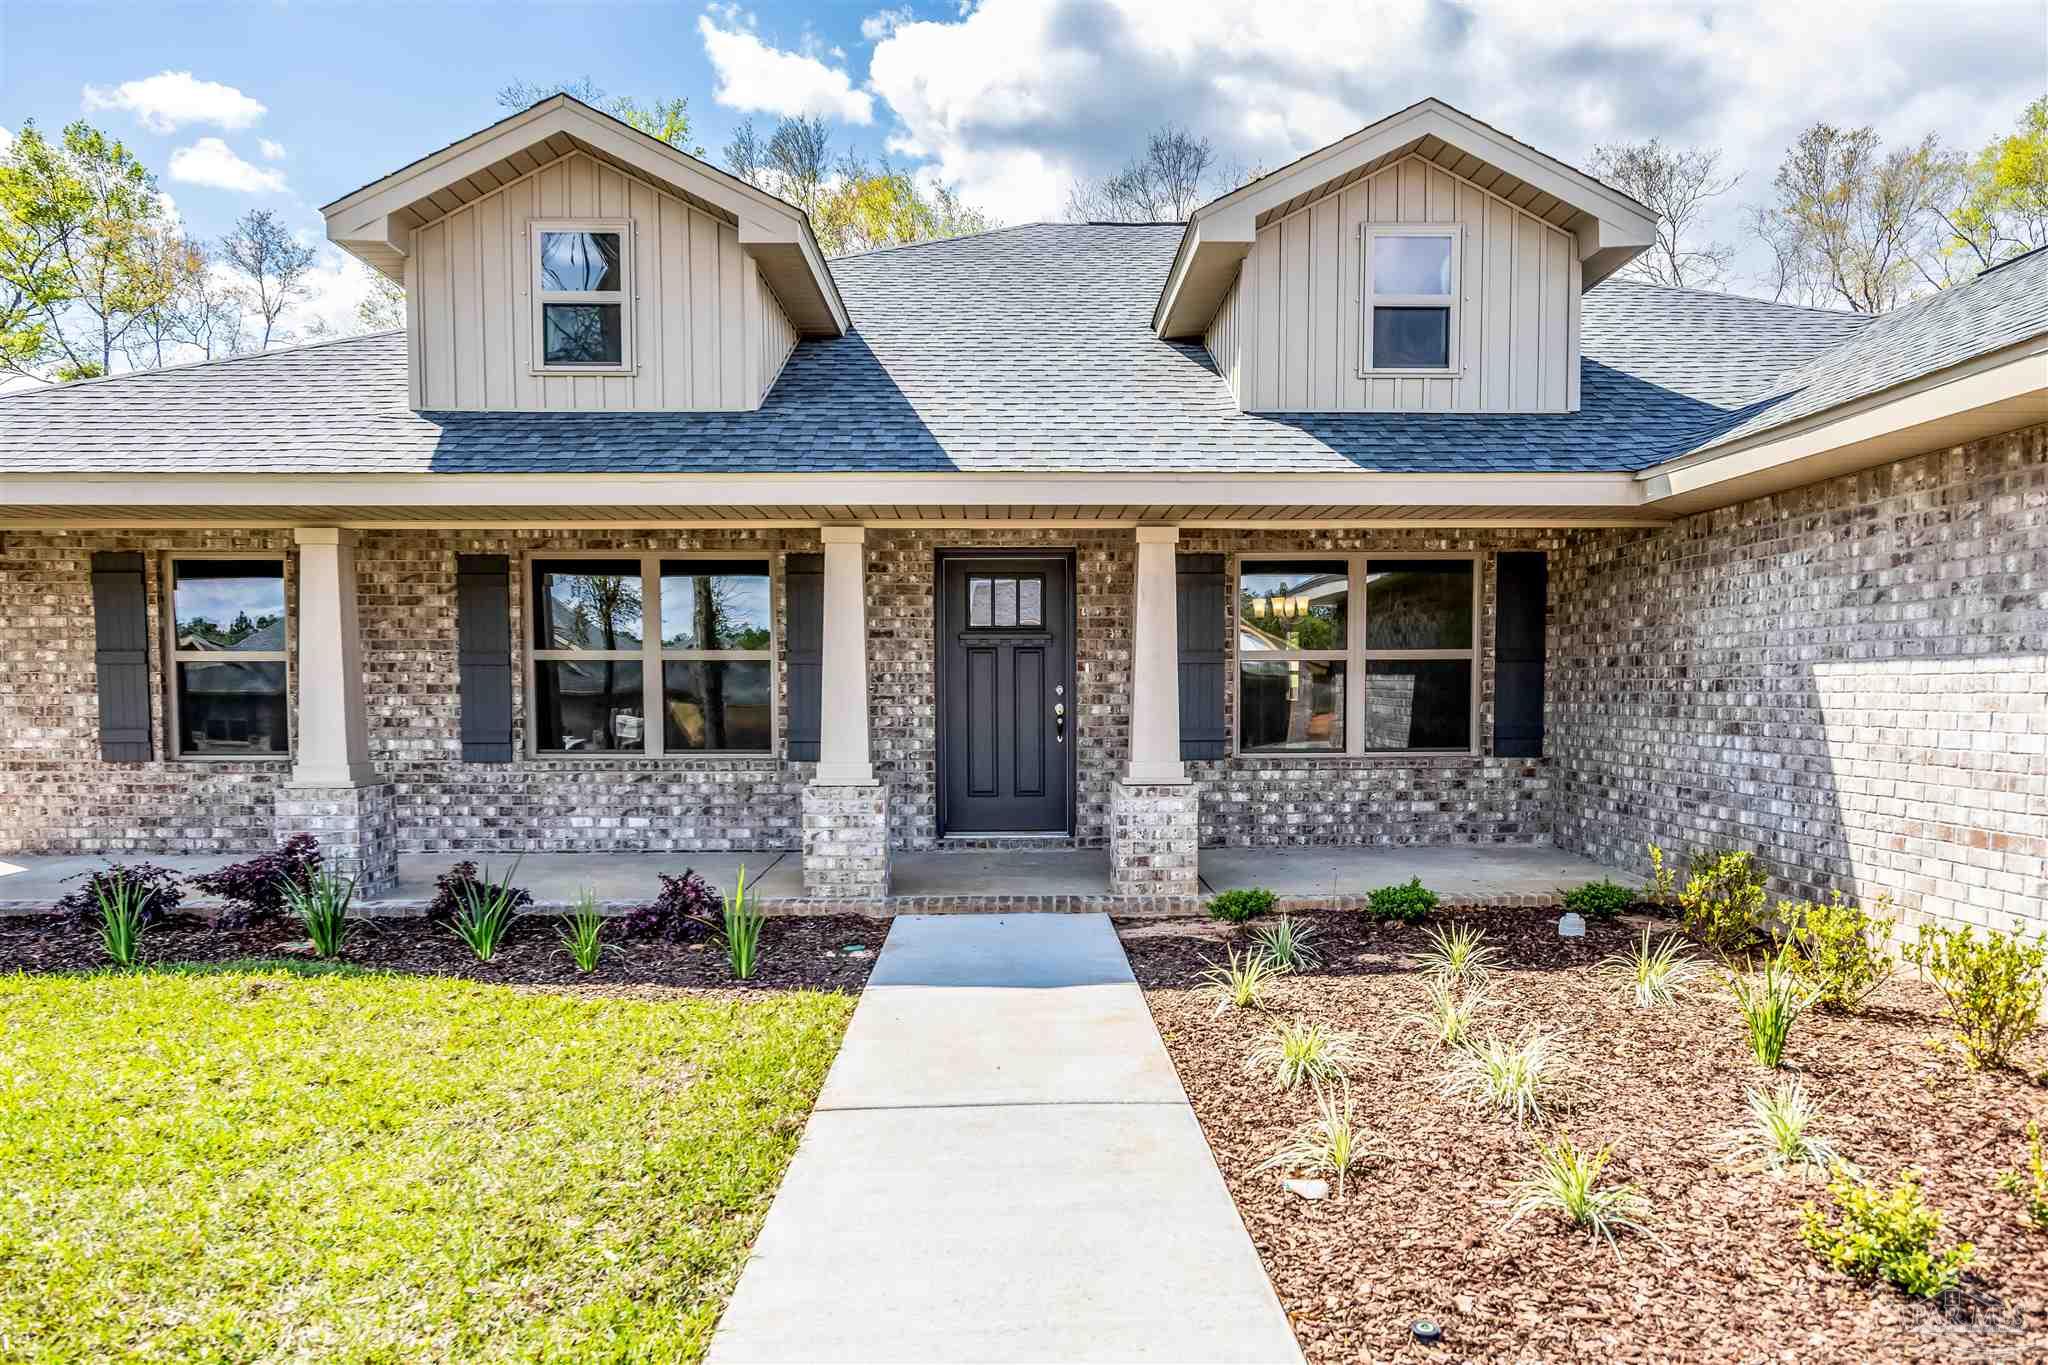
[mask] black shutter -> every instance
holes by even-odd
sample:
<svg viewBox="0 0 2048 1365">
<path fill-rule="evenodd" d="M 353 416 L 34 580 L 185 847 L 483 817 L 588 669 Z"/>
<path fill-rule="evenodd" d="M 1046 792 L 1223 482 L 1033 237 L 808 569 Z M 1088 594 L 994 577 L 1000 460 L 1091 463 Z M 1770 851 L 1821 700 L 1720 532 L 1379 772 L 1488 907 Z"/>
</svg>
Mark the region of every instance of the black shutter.
<svg viewBox="0 0 2048 1365">
<path fill-rule="evenodd" d="M 1186 760 L 1223 758 L 1228 754 L 1228 737 L 1224 713 L 1227 615 L 1225 600 L 1224 558 L 1220 555 L 1181 555 L 1176 557 L 1177 585 L 1178 683 L 1180 711 L 1181 758 Z"/>
<path fill-rule="evenodd" d="M 817 761 L 820 755 L 822 679 L 823 554 L 788 554 L 785 569 L 787 604 L 786 663 L 789 705 L 788 757 L 791 761 Z"/>
<path fill-rule="evenodd" d="M 143 554 L 130 552 L 95 552 L 92 557 L 91 583 L 95 618 L 97 686 L 102 759 L 120 762 L 148 761 L 151 754 L 147 603 Z"/>
<path fill-rule="evenodd" d="M 513 760 L 510 567 L 507 555 L 457 555 L 457 609 L 460 724 L 463 762 L 507 763 Z"/>
<path fill-rule="evenodd" d="M 1496 587 L 1495 706 L 1493 754 L 1502 757 L 1541 757 L 1544 738 L 1545 651 L 1547 588 L 1547 556 L 1542 552 L 1502 552 L 1497 557 Z"/>
</svg>

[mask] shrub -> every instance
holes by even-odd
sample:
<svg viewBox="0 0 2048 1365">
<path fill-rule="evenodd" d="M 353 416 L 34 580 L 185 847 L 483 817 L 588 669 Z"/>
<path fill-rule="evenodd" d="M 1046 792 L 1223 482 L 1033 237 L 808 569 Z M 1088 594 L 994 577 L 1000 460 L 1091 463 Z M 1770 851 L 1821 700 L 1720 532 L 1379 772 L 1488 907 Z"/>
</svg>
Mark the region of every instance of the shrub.
<svg viewBox="0 0 2048 1365">
<path fill-rule="evenodd" d="M 85 883 L 82 887 L 67 893 L 56 902 L 56 911 L 94 923 L 101 922 L 102 893 L 111 893 L 118 887 L 130 887 L 139 909 L 141 928 L 154 927 L 170 919 L 183 899 L 178 873 L 170 869 L 147 863 L 109 864 L 105 869 L 67 879 Z"/>
<path fill-rule="evenodd" d="M 1277 922 L 1254 930 L 1253 938 L 1263 956 L 1276 968 L 1285 971 L 1300 971 L 1320 965 L 1320 956 L 1311 945 L 1315 930 L 1284 914 Z"/>
<path fill-rule="evenodd" d="M 1305 1079 L 1315 1084 L 1344 1080 L 1348 1069 L 1361 1060 L 1356 1033 L 1326 1029 L 1323 1025 L 1298 1018 L 1282 1024 L 1252 1048 L 1243 1066 L 1247 1073 L 1272 1072 L 1279 1090 L 1292 1090 Z"/>
<path fill-rule="evenodd" d="M 230 903 L 213 921 L 218 928 L 239 928 L 279 914 L 288 908 L 287 888 L 307 889 L 324 860 L 315 838 L 307 833 L 289 837 L 283 844 L 247 860 L 190 878 L 193 887 Z"/>
<path fill-rule="evenodd" d="M 1437 907 L 1438 901 L 1436 894 L 1422 886 L 1418 876 L 1406 883 L 1378 888 L 1368 894 L 1369 913 L 1378 920 L 1395 920 L 1405 923 L 1416 923 Z"/>
<path fill-rule="evenodd" d="M 1315 1084 L 1316 1117 L 1297 1132 L 1257 1169 L 1296 1170 L 1310 1175 L 1335 1174 L 1339 1198 L 1345 1194 L 1348 1172 L 1365 1161 L 1369 1154 L 1364 1135 L 1356 1121 L 1354 1104 L 1346 1082 L 1341 1081 L 1335 1094 Z"/>
<path fill-rule="evenodd" d="M 1604 878 L 1598 881 L 1583 884 L 1564 893 L 1563 902 L 1565 909 L 1591 919 L 1611 919 L 1629 910 L 1636 902 L 1637 896 L 1634 891 Z"/>
<path fill-rule="evenodd" d="M 1649 930 L 1645 927 L 1639 941 L 1627 952 L 1608 955 L 1599 965 L 1599 973 L 1620 984 L 1623 995 L 1639 1008 L 1653 1008 L 1672 1004 L 1682 995 L 1689 994 L 1706 970 L 1705 964 L 1684 954 L 1684 943 L 1677 935 L 1668 935 L 1652 947 Z"/>
<path fill-rule="evenodd" d="M 459 902 L 450 922 L 455 933 L 473 951 L 480 962 L 489 963 L 508 932 L 517 907 L 531 897 L 511 884 L 517 869 L 517 861 L 502 879 L 491 879 L 487 869 L 481 878 L 472 876 L 457 884 L 454 890 Z"/>
<path fill-rule="evenodd" d="M 1658 906 L 1667 907 L 1675 901 L 1675 871 L 1667 865 L 1663 851 L 1656 843 L 1650 843 L 1647 847 L 1652 869 L 1651 876 L 1645 888 L 1645 898 Z"/>
<path fill-rule="evenodd" d="M 2020 1197 L 2024 1207 L 2023 1220 L 2038 1231 L 2048 1231 L 2048 1161 L 2044 1161 L 2042 1138 L 2038 1121 L 2030 1121 L 2026 1130 L 2029 1143 L 2029 1156 L 2024 1169 L 2004 1172 L 1998 1178 L 1998 1188 Z"/>
<path fill-rule="evenodd" d="M 313 872 L 307 884 L 292 882 L 282 883 L 285 900 L 291 910 L 300 920 L 318 957 L 328 959 L 338 957 L 348 936 L 347 911 L 355 889 L 355 881 L 330 872 Z"/>
<path fill-rule="evenodd" d="M 1208 912 L 1212 918 L 1230 922 L 1242 922 L 1270 912 L 1277 899 L 1272 891 L 1261 888 L 1240 888 L 1223 891 L 1212 897 L 1208 905 Z"/>
<path fill-rule="evenodd" d="M 435 922 L 452 922 L 465 906 L 468 893 L 492 886 L 487 875 L 479 875 L 477 863 L 464 859 L 436 879 L 436 894 L 429 907 L 428 917 Z M 517 911 L 532 903 L 532 895 L 524 889 L 511 888 L 512 901 L 508 910 Z"/>
<path fill-rule="evenodd" d="M 723 933 L 723 896 L 690 868 L 679 877 L 660 873 L 661 892 L 651 903 L 627 913 L 623 918 L 623 931 L 630 938 L 682 941 L 693 926 L 714 934 Z"/>
<path fill-rule="evenodd" d="M 2043 966 L 2048 954 L 2042 937 L 2030 944 L 2016 933 L 2011 937 L 1989 929 L 1981 942 L 1970 928 L 1948 929 L 1923 923 L 1917 941 L 1905 953 L 1944 994 L 1949 1020 L 1964 1048 L 1971 1068 L 2000 1067 L 2038 1022 L 2043 994 Z"/>
<path fill-rule="evenodd" d="M 1492 1036 L 1456 1050 L 1443 1084 L 1446 1092 L 1454 1097 L 1469 1096 L 1507 1112 L 1519 1123 L 1542 1119 L 1556 1102 L 1563 1059 L 1554 1034 L 1532 1029 L 1513 1045 Z"/>
<path fill-rule="evenodd" d="M 577 970 L 586 973 L 593 971 L 599 964 L 603 951 L 601 936 L 605 917 L 598 907 L 594 894 L 587 889 L 580 893 L 575 910 L 563 917 L 561 940 Z"/>
<path fill-rule="evenodd" d="M 1470 926 L 1451 926 L 1427 933 L 1430 948 L 1415 957 L 1416 964 L 1432 975 L 1461 985 L 1482 983 L 1488 972 L 1501 963 L 1499 949 L 1485 944 L 1484 932 Z"/>
<path fill-rule="evenodd" d="M 1854 1012 L 1893 974 L 1893 960 L 1888 950 L 1895 922 L 1882 912 L 1889 907 L 1888 897 L 1880 897 L 1875 916 L 1835 892 L 1826 903 L 1780 901 L 1777 916 L 1792 934 L 1799 955 L 1793 961 L 1794 970 L 1814 988 L 1816 1005 L 1831 1012 Z"/>
<path fill-rule="evenodd" d="M 130 969 L 137 964 L 139 941 L 144 929 L 146 897 L 141 884 L 123 879 L 113 879 L 96 884 L 99 920 L 99 931 L 103 949 L 116 966 Z"/>
<path fill-rule="evenodd" d="M 1760 861 L 1746 850 L 1694 855 L 1688 864 L 1687 875 L 1678 896 L 1684 928 L 1709 946 L 1728 953 L 1747 947 L 1763 938 L 1768 873 Z"/>
<path fill-rule="evenodd" d="M 1779 1066 L 1790 1031 L 1797 1019 L 1814 1001 L 1813 991 L 1792 971 L 1789 954 L 1782 951 L 1767 959 L 1763 971 L 1753 979 L 1741 974 L 1729 976 L 1728 985 L 1745 1024 L 1752 1053 L 1761 1065 L 1774 1070 Z"/>
<path fill-rule="evenodd" d="M 1429 1030 L 1438 1043 L 1447 1047 L 1457 1047 L 1463 1044 L 1469 1035 L 1478 1011 L 1490 1003 L 1482 989 L 1462 990 L 1453 980 L 1440 976 L 1430 976 L 1424 981 L 1428 1010 L 1407 1015 L 1407 1020 L 1421 1025 Z"/>
<path fill-rule="evenodd" d="M 744 864 L 740 866 L 734 892 L 724 909 L 722 931 L 730 968 L 735 978 L 741 980 L 751 979 L 757 967 L 759 943 L 765 917 L 747 898 Z"/>
<path fill-rule="evenodd" d="M 1748 1126 L 1729 1135 L 1722 1143 L 1723 1158 L 1735 1163 L 1753 1163 L 1771 1170 L 1806 1169 L 1825 1174 L 1839 1168 L 1854 1173 L 1830 1141 L 1810 1131 L 1820 1118 L 1820 1110 L 1797 1079 L 1791 1079 L 1766 1092 L 1752 1087 L 1745 1093 L 1751 1121 Z"/>
<path fill-rule="evenodd" d="M 1604 1240 L 1616 1251 L 1616 1230 L 1644 1231 L 1650 1205 L 1631 1185 L 1602 1186 L 1598 1180 L 1611 1152 L 1606 1148 L 1590 1156 L 1580 1151 L 1562 1134 L 1555 1141 L 1540 1147 L 1538 1173 L 1512 1185 L 1508 1206 L 1511 1210 L 1510 1225 L 1529 1214 L 1550 1211 L 1564 1216 L 1573 1227 L 1587 1229 L 1590 1240 Z"/>
<path fill-rule="evenodd" d="M 1220 1015 L 1233 1008 L 1242 1009 L 1258 1008 L 1263 1004 L 1264 992 L 1278 971 L 1261 952 L 1249 952 L 1241 958 L 1235 948 L 1229 948 L 1226 964 L 1208 963 L 1203 977 L 1217 989 L 1219 998 L 1216 1013 Z"/>
<path fill-rule="evenodd" d="M 1915 1174 L 1909 1171 L 1888 1195 L 1844 1173 L 1831 1182 L 1828 1190 L 1841 1211 L 1841 1223 L 1834 1224 L 1809 1202 L 1803 1209 L 1803 1238 L 1806 1244 L 1837 1269 L 1862 1279 L 1883 1279 L 1910 1295 L 1930 1299 L 1954 1287 L 1974 1257 L 1974 1248 L 1966 1242 L 1937 1255 L 1932 1246 L 1943 1222 L 1939 1213 L 1927 1207 Z"/>
</svg>

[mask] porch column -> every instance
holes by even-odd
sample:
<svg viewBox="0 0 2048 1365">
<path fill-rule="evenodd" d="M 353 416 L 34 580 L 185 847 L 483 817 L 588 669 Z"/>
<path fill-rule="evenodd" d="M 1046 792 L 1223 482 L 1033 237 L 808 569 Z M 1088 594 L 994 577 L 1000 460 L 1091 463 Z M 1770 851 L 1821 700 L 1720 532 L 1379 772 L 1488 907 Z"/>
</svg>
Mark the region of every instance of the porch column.
<svg viewBox="0 0 2048 1365">
<path fill-rule="evenodd" d="M 362 654 L 358 621 L 353 531 L 337 528 L 300 528 L 294 533 L 299 548 L 295 678 L 298 698 L 294 764 L 289 782 L 276 796 L 272 826 L 278 841 L 303 832 L 318 838 L 328 866 L 358 880 L 359 892 L 373 894 L 396 878 L 395 811 L 391 784 L 380 781 L 368 754 Z"/>
<path fill-rule="evenodd" d="M 1178 670 L 1178 588 L 1175 553 L 1179 533 L 1176 527 L 1143 526 L 1136 528 L 1136 573 L 1133 598 L 1128 763 L 1110 791 L 1110 893 L 1170 900 L 1182 909 L 1199 895 L 1199 793 L 1180 758 Z"/>
<path fill-rule="evenodd" d="M 875 778 L 870 749 L 864 565 L 865 527 L 829 526 L 820 529 L 823 555 L 819 762 L 802 796 L 802 867 L 806 896 L 827 901 L 865 901 L 887 896 L 889 887 L 888 830 L 888 788 Z"/>
</svg>

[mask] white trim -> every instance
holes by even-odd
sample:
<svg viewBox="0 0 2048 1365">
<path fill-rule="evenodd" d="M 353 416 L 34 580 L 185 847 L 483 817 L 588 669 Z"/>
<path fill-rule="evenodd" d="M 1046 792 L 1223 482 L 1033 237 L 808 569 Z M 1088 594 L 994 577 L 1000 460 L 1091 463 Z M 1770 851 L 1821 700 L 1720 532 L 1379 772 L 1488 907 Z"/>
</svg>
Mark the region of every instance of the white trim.
<svg viewBox="0 0 2048 1365">
<path fill-rule="evenodd" d="M 292 763 L 295 758 L 295 707 L 292 703 L 294 628 L 292 602 L 294 587 L 289 554 L 278 551 L 164 551 L 159 560 L 160 607 L 163 644 L 166 751 L 172 761 L 201 763 L 228 762 Z M 175 601 L 177 563 L 191 561 L 272 561 L 280 565 L 279 584 L 283 595 L 284 649 L 275 651 L 196 651 L 179 649 Z M 285 749 L 246 753 L 185 753 L 178 697 L 178 663 L 283 663 L 285 671 L 284 706 L 286 744 Z"/>
<path fill-rule="evenodd" d="M 634 224 L 631 219 L 595 218 L 536 218 L 528 220 L 530 317 L 533 353 L 529 358 L 530 372 L 537 375 L 629 375 L 637 372 L 633 321 L 639 305 L 631 266 L 635 255 Z M 545 358 L 545 307 L 549 304 L 579 304 L 583 303 L 617 306 L 620 310 L 621 355 L 619 362 L 548 362 Z M 548 290 L 543 287 L 542 251 L 546 233 L 567 234 L 616 234 L 619 239 L 619 288 L 615 290 Z"/>
<path fill-rule="evenodd" d="M 1466 234 L 1462 223 L 1407 223 L 1361 223 L 1359 235 L 1360 304 L 1358 378 L 1416 377 L 1453 378 L 1462 376 L 1460 337 L 1460 286 Z M 1450 246 L 1450 278 L 1448 291 L 1438 294 L 1379 294 L 1372 275 L 1374 242 L 1383 237 L 1448 237 Z M 1446 365 L 1440 366 L 1380 366 L 1376 364 L 1374 315 L 1378 306 L 1442 309 L 1447 313 Z"/>
</svg>

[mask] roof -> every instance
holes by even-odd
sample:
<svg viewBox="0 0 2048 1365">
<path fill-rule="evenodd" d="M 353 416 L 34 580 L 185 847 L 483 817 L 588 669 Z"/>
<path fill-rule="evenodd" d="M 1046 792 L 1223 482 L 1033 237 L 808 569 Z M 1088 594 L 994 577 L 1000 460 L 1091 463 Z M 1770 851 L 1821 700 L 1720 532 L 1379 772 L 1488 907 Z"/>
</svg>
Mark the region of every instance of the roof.
<svg viewBox="0 0 2048 1365">
<path fill-rule="evenodd" d="M 1161 341 L 1149 330 L 1150 310 L 1180 234 L 1173 226 L 1035 224 L 833 261 L 855 328 L 844 337 L 801 340 L 762 408 L 755 412 L 415 413 L 407 408 L 404 334 L 393 332 L 0 397 L 0 440 L 10 472 L 350 473 L 1213 472 L 1634 472 L 1711 443 L 1733 440 L 1981 355 L 2048 326 L 2048 253 L 2039 253 L 1880 319 L 1609 280 L 1584 296 L 1582 410 L 1567 414 L 1243 414 L 1200 345 Z"/>
</svg>

